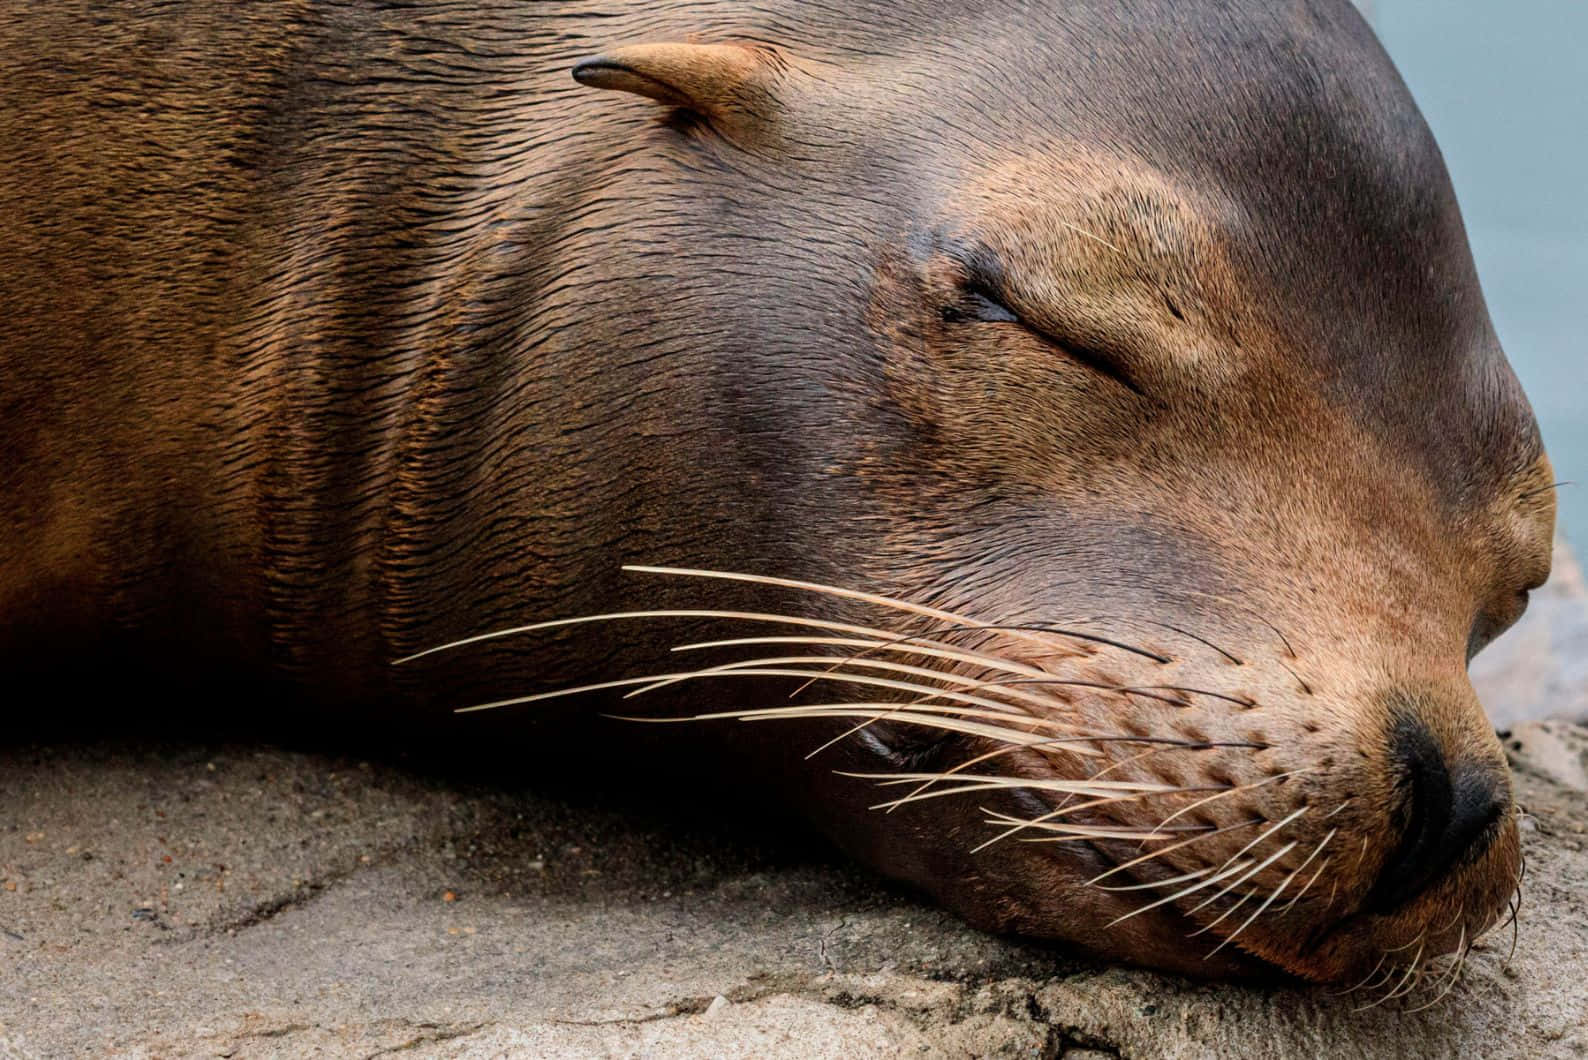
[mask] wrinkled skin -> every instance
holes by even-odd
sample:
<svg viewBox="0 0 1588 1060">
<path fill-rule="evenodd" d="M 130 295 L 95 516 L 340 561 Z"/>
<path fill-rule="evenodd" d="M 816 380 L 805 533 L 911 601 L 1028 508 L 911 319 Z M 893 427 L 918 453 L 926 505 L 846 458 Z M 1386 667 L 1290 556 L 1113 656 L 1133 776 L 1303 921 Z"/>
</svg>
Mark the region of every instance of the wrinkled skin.
<svg viewBox="0 0 1588 1060">
<path fill-rule="evenodd" d="M 578 3 L 212 5 L 55 0 L 0 13 L 0 309 L 0 655 L 20 668 L 129 652 L 158 670 L 281 679 L 331 705 L 436 718 L 473 701 L 679 668 L 666 647 L 701 632 L 672 622 L 558 629 L 393 666 L 392 660 L 452 639 L 533 620 L 645 607 L 736 607 L 925 630 L 884 607 L 739 584 L 623 575 L 623 562 L 747 571 L 868 590 L 995 624 L 1045 623 L 1074 632 L 988 631 L 956 643 L 1054 676 L 1021 710 L 1090 743 L 1009 749 L 997 736 L 879 721 L 808 762 L 804 755 L 852 721 L 737 726 L 723 742 L 855 855 L 990 928 L 1065 940 L 1112 959 L 1204 974 L 1353 979 L 1460 948 L 1500 918 L 1517 882 L 1519 850 L 1504 758 L 1464 672 L 1471 654 L 1515 619 L 1547 574 L 1554 497 L 1533 417 L 1492 333 L 1439 151 L 1386 58 L 1346 1 L 1104 4 L 690 4 L 682 14 Z M 754 43 L 749 90 L 702 60 L 703 92 L 670 87 L 669 105 L 573 82 L 574 62 L 613 47 L 692 36 Z M 973 769 L 1029 783 L 873 812 L 877 787 L 833 772 L 938 773 L 1000 750 Z M 1172 787 L 1078 808 L 1042 783 L 1089 778 Z M 784 687 L 729 691 L 702 681 L 658 710 L 787 702 Z M 1118 832 L 1062 839 L 1034 827 L 990 846 L 989 812 L 1031 821 L 1067 807 L 1067 824 Z M 823 701 L 903 696 L 827 687 Z M 985 669 L 938 658 L 932 668 L 986 678 Z"/>
</svg>

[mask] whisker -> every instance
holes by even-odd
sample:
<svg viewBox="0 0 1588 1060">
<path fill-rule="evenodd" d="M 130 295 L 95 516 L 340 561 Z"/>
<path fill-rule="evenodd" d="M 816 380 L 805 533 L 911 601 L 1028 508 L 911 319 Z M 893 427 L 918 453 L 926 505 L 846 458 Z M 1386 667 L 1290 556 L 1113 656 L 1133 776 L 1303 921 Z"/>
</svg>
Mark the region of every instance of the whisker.
<svg viewBox="0 0 1588 1060">
<path fill-rule="evenodd" d="M 774 667 L 725 669 L 712 668 L 695 671 L 627 678 L 515 697 L 458 709 L 457 713 L 468 713 L 547 701 L 600 691 L 629 687 L 650 685 L 662 679 L 678 678 L 684 680 L 692 679 L 762 677 L 805 677 L 811 675 L 809 670 Z M 993 712 L 990 716 L 1010 718 L 1028 724 L 1052 726 L 1056 723 L 1020 712 L 1007 703 L 950 690 L 938 689 L 907 682 L 863 675 L 843 675 L 834 681 L 912 692 L 932 693 L 932 698 L 940 698 L 984 708 Z"/>
<path fill-rule="evenodd" d="M 1019 676 L 1038 677 L 1050 676 L 1048 672 L 1036 667 L 1003 659 L 994 655 L 970 651 L 951 644 L 952 649 L 963 659 L 997 672 Z M 893 651 L 908 650 L 905 646 L 923 639 L 919 636 L 899 635 L 887 640 L 874 642 L 857 654 L 849 657 L 850 662 L 870 656 L 874 651 Z M 960 632 L 971 632 L 970 627 L 935 628 L 932 632 L 935 637 L 951 636 Z M 812 678 L 790 693 L 790 699 L 805 691 L 816 679 Z M 941 643 L 941 641 L 930 641 L 926 643 Z"/>
<path fill-rule="evenodd" d="M 1046 814 L 1008 829 L 972 849 L 971 853 L 976 853 L 1029 827 L 1063 815 L 1067 810 L 1071 797 L 1067 797 L 1058 807 Z M 1093 774 L 1090 780 L 1094 782 L 1100 777 L 1116 769 L 1124 767 L 1145 757 L 1170 749 L 1160 747 L 1141 752 L 1116 762 Z M 1148 742 L 1157 742 L 1150 738 L 1130 738 L 1119 738 L 1119 742 L 1127 742 L 1138 739 Z M 1213 788 L 1189 789 L 1183 790 L 1216 790 Z M 1160 828 L 1169 822 L 1160 822 Z"/>
<path fill-rule="evenodd" d="M 652 682 L 627 693 L 625 698 L 632 698 L 707 674 L 724 674 L 778 667 L 822 665 L 832 661 L 831 656 L 773 656 L 734 661 L 696 670 L 659 676 Z M 886 660 L 870 659 L 852 664 L 863 668 L 903 674 L 928 680 L 943 680 L 958 688 L 977 685 L 977 679 Z M 821 681 L 844 683 L 857 675 L 841 668 L 850 664 L 849 660 L 841 660 L 838 664 L 820 671 L 803 670 L 800 675 L 811 675 L 807 685 Z M 1017 689 L 1010 696 L 1045 706 L 1050 705 L 1051 700 Z M 932 699 L 945 689 L 911 682 L 911 691 L 932 693 Z M 1015 709 L 1011 703 L 998 704 L 1013 713 Z"/>
<path fill-rule="evenodd" d="M 1042 624 L 1020 627 L 1008 625 L 993 626 L 957 613 L 876 594 L 799 580 L 712 570 L 641 565 L 625 565 L 622 569 L 628 572 L 742 582 L 820 594 L 867 603 L 907 613 L 983 630 L 994 629 L 1017 633 L 1029 630 L 1036 630 L 1046 634 L 1109 646 L 1166 664 L 1169 660 L 1154 653 L 1103 636 Z M 1038 638 L 1029 637 L 1024 639 L 1043 644 Z"/>
<path fill-rule="evenodd" d="M 1194 810 L 1208 803 L 1238 792 L 1254 790 L 1270 783 L 1275 783 L 1293 776 L 1302 775 L 1310 771 L 1306 769 L 1299 769 L 1269 776 L 1259 781 L 1236 787 L 1193 803 L 1176 811 L 1167 817 L 1162 823 L 1166 824 L 1183 814 Z"/>
<path fill-rule="evenodd" d="M 1141 687 L 1124 686 L 1077 679 L 1062 679 L 1049 676 L 1041 678 L 1015 678 L 995 682 L 1004 687 L 1016 685 L 1033 685 L 1089 689 L 1100 692 L 1136 696 L 1164 703 L 1171 706 L 1184 707 L 1192 705 L 1185 700 L 1155 694 L 1151 686 Z"/>
<path fill-rule="evenodd" d="M 1216 790 L 1218 794 L 1197 801 L 1162 820 L 1150 834 L 1156 837 L 1157 833 L 1166 829 L 1170 821 L 1187 811 L 1215 799 L 1277 779 L 1272 777 L 1256 784 L 1233 787 L 1224 786 L 1212 787 L 1184 788 L 1181 792 L 1188 792 Z M 1065 811 L 1066 801 L 1053 811 L 1040 817 L 1027 821 L 1023 821 L 972 849 L 972 853 L 978 852 L 1027 828 L 1039 825 L 1045 821 L 1059 816 Z M 1115 763 L 1094 774 L 1093 780 L 1112 770 L 1129 764 L 1161 749 L 1156 749 L 1135 755 Z M 1088 883 L 1093 884 L 1121 869 L 1136 864 L 1143 859 L 1136 859 L 1106 872 Z M 1160 850 L 1148 857 L 1154 857 L 1168 851 Z M 1211 835 L 1227 829 L 1211 829 Z M 1182 843 L 1167 849 L 1171 850 L 1186 844 Z"/>
<path fill-rule="evenodd" d="M 1128 693 L 1134 692 L 1173 691 L 1206 696 L 1235 704 L 1247 709 L 1255 707 L 1256 703 L 1249 700 L 1203 689 L 1185 686 L 1171 685 L 1146 685 L 1122 687 L 1116 690 Z"/>
<path fill-rule="evenodd" d="M 1437 929 L 1434 933 L 1437 936 L 1442 935 L 1448 931 L 1449 927 L 1454 926 L 1459 921 L 1463 920 L 1465 912 L 1465 903 L 1463 902 L 1459 905 L 1457 914 L 1445 925 Z"/>
<path fill-rule="evenodd" d="M 1321 876 L 1333 858 L 1325 858 L 1305 886 L 1282 907 L 1275 912 L 1282 914 L 1289 911 L 1311 888 Z"/>
<path fill-rule="evenodd" d="M 1170 630 L 1206 646 L 1236 665 L 1246 665 L 1241 659 L 1230 652 L 1209 640 L 1175 625 L 1146 619 L 1140 620 L 1141 621 Z"/>
<path fill-rule="evenodd" d="M 674 646 L 671 651 L 684 652 L 735 647 L 795 644 L 866 648 L 870 650 L 942 659 L 953 662 L 963 662 L 1015 675 L 1040 678 L 1050 676 L 1045 671 L 994 656 L 969 651 L 954 646 L 942 647 L 941 642 L 917 637 L 902 637 L 886 640 L 864 637 L 768 636 L 750 637 L 689 643 Z M 841 663 L 855 662 L 866 654 L 833 661 Z M 814 678 L 791 693 L 791 698 L 813 683 Z"/>
<path fill-rule="evenodd" d="M 1059 224 L 1120 254 L 1126 254 L 1123 250 L 1099 236 L 1068 221 L 1059 218 Z"/>
<path fill-rule="evenodd" d="M 1146 836 L 1142 829 L 1112 828 L 1106 826 L 1076 825 L 1045 823 L 1036 827 L 1040 830 L 1050 832 L 1063 837 L 1059 839 L 1047 837 L 1030 841 L 1036 842 L 1051 841 L 1064 841 L 1064 839 L 1140 839 Z M 1021 819 L 1013 816 L 997 812 L 986 807 L 980 807 L 992 823 L 1005 824 L 1021 823 Z"/>
<path fill-rule="evenodd" d="M 1219 892 L 1205 899 L 1186 913 L 1190 916 L 1223 897 L 1235 888 L 1281 858 L 1297 846 L 1297 842 L 1292 841 L 1250 869 Z M 1237 903 L 1214 920 L 1191 933 L 1191 938 L 1210 930 L 1237 909 L 1251 895 L 1247 894 Z"/>
<path fill-rule="evenodd" d="M 1407 976 L 1397 988 L 1385 996 L 1385 1001 L 1404 996 L 1414 990 L 1421 980 L 1425 964 L 1422 959 L 1425 945 L 1420 945 L 1408 970 Z"/>
<path fill-rule="evenodd" d="M 1508 965 L 1514 957 L 1519 935 L 1518 913 L 1521 907 L 1520 893 L 1517 899 L 1510 918 L 1510 925 L 1512 932 L 1512 939 L 1505 963 Z"/>
<path fill-rule="evenodd" d="M 1106 795 L 1111 793 L 1128 792 L 1143 794 L 1159 794 L 1201 789 L 1187 789 L 1173 785 L 1140 783 L 1127 781 L 1060 780 L 1045 778 L 1026 778 L 992 775 L 966 774 L 958 778 L 981 786 L 994 787 L 1006 787 L 1089 795 Z M 885 785 L 944 779 L 945 774 L 919 773 L 859 773 L 836 771 L 837 775 L 874 781 Z"/>
<path fill-rule="evenodd" d="M 1238 936 L 1267 910 L 1299 874 L 1322 850 L 1335 833 L 1331 831 L 1323 842 L 1319 844 L 1309 856 L 1289 874 L 1263 903 L 1233 932 L 1222 940 L 1206 957 L 1210 957 L 1216 954 Z"/>
<path fill-rule="evenodd" d="M 955 766 L 945 772 L 944 777 L 952 776 L 991 759 L 1015 752 L 1021 749 L 1017 747 L 999 747 L 985 752 Z M 910 797 L 921 794 L 938 781 L 932 780 L 923 782 L 911 791 Z M 892 813 L 895 807 L 890 807 L 886 812 Z"/>
<path fill-rule="evenodd" d="M 1359 869 L 1367 851 L 1370 843 L 1371 837 L 1365 834 L 1362 838 L 1361 848 L 1351 870 L 1353 874 Z"/>
<path fill-rule="evenodd" d="M 1143 890 L 1151 890 L 1174 885 L 1203 877 L 1217 870 L 1212 865 L 1183 874 L 1156 881 L 1120 886 L 1099 886 L 1100 890 L 1111 893 L 1122 893 Z"/>
<path fill-rule="evenodd" d="M 1265 823 L 1263 817 L 1220 827 L 1201 835 L 1135 858 L 1112 868 L 1087 881 L 1088 885 L 1097 886 L 1102 880 L 1140 864 L 1158 858 L 1206 837 L 1245 827 L 1250 827 Z M 1119 889 L 1144 889 L 1148 886 L 1161 886 L 1161 883 Z"/>
<path fill-rule="evenodd" d="M 393 665 L 402 665 L 432 655 L 506 637 L 583 625 L 634 620 L 663 619 L 704 619 L 784 625 L 890 638 L 895 636 L 894 632 L 866 626 L 829 620 L 762 612 L 709 609 L 660 609 L 605 613 L 544 621 L 497 630 L 453 641 L 394 660 Z"/>
<path fill-rule="evenodd" d="M 1227 865 L 1245 853 L 1268 837 L 1307 812 L 1307 807 L 1301 807 L 1274 824 L 1229 857 L 1223 864 Z"/>
<path fill-rule="evenodd" d="M 1248 863 L 1243 863 L 1232 868 L 1225 868 L 1206 879 L 1119 917 L 1105 926 L 1105 930 L 1134 917 L 1194 893 L 1244 869 Z"/>
<path fill-rule="evenodd" d="M 1357 1007 L 1356 1011 L 1366 1011 L 1379 1006 L 1397 996 L 1402 987 L 1412 976 L 1417 969 L 1422 950 L 1419 946 L 1417 953 L 1414 957 L 1412 963 L 1407 966 L 1405 973 L 1401 980 L 1397 985 L 1373 1002 Z"/>
<path fill-rule="evenodd" d="M 1093 682 L 1077 681 L 1006 679 L 971 681 L 930 671 L 935 677 L 940 676 L 971 692 L 989 690 L 995 694 L 1007 694 L 1044 708 L 1052 705 L 1050 698 L 1016 694 L 1017 690 L 1011 687 L 1028 684 L 1080 686 L 1106 692 L 1144 696 L 1140 691 Z M 1118 766 L 1147 755 L 1169 749 L 1210 749 L 1219 747 L 1261 750 L 1268 746 L 1247 741 L 1193 741 L 1174 738 L 1124 735 L 1091 735 L 1079 738 L 1090 744 L 1113 743 L 1139 743 L 1165 745 L 1114 764 Z M 857 725 L 825 742 L 806 755 L 808 759 L 862 730 L 881 718 Z M 820 680 L 841 681 L 840 667 L 834 666 L 801 685 L 797 692 Z M 900 706 L 911 706 L 942 698 L 941 691 L 905 702 Z M 726 665 L 711 670 L 730 670 L 738 666 L 756 665 L 756 660 L 743 663 Z M 1057 726 L 1057 722 L 1033 718 L 1032 722 Z M 1170 703 L 1174 701 L 1148 695 L 1147 697 Z M 1023 714 L 1011 713 L 1012 718 Z M 858 665 L 877 665 L 871 662 Z"/>
<path fill-rule="evenodd" d="M 1067 838 L 1082 837 L 1124 839 L 1139 838 L 1147 834 L 1143 828 L 1125 825 L 1078 824 L 1052 820 L 1049 814 L 1040 822 L 1029 820 L 984 806 L 979 807 L 989 824 L 1016 825 L 1050 834 L 1035 841 L 1063 841 Z"/>
<path fill-rule="evenodd" d="M 1371 982 L 1356 989 L 1365 989 L 1370 993 L 1388 985 L 1397 973 L 1401 970 L 1401 966 L 1394 964 L 1390 964 L 1385 967 L 1381 976 L 1374 977 Z M 1353 989 L 1352 993 L 1357 992 Z"/>
<path fill-rule="evenodd" d="M 1408 942 L 1400 946 L 1386 949 L 1384 952 L 1391 954 L 1402 952 L 1423 941 L 1426 933 L 1425 930 Z"/>
<path fill-rule="evenodd" d="M 1250 606 L 1227 596 L 1188 589 L 1175 590 L 1175 596 L 1203 598 L 1244 612 L 1269 628 L 1280 640 L 1289 656 L 1294 659 L 1299 658 L 1289 638 L 1263 614 Z"/>
<path fill-rule="evenodd" d="M 833 666 L 812 675 L 801 689 L 819 681 L 845 682 L 852 676 L 841 668 L 851 665 L 909 675 L 927 680 L 941 680 L 957 688 L 986 689 L 1044 708 L 1052 707 L 1053 699 L 1025 689 L 1022 681 L 981 680 L 948 672 L 877 659 L 859 660 L 843 659 Z M 661 675 L 653 682 L 628 693 L 624 698 L 631 698 L 708 673 L 717 674 L 771 666 L 778 667 L 819 665 L 831 661 L 830 656 L 786 656 L 741 660 L 681 674 Z M 931 698 L 937 698 L 944 690 L 916 684 L 913 689 L 932 693 Z M 1012 711 L 1011 704 L 1000 704 Z"/>
<path fill-rule="evenodd" d="M 945 779 L 960 774 L 965 770 L 994 758 L 1021 750 L 1019 747 L 1001 747 L 990 750 L 965 761 L 949 769 L 941 777 Z M 1173 747 L 1159 748 L 1125 759 L 1124 762 L 1133 761 L 1148 754 L 1184 747 L 1198 747 L 1202 745 L 1182 744 L 1177 741 L 1164 741 L 1174 743 Z M 912 796 L 920 793 L 939 781 L 930 780 L 923 782 L 911 792 Z M 1104 775 L 1123 763 L 1116 763 L 1094 774 L 1091 779 Z M 1116 738 L 1096 738 L 1085 742 L 1089 743 L 1114 742 Z M 1138 739 L 1149 739 L 1132 737 L 1118 737 L 1118 742 L 1132 742 Z M 1059 806 L 1060 811 L 1070 803 L 1068 798 Z M 830 746 L 831 741 L 823 747 Z"/>
<path fill-rule="evenodd" d="M 1282 661 L 1277 661 L 1279 665 L 1296 680 L 1305 694 L 1310 695 L 1314 694 L 1314 690 L 1310 684 L 1293 668 Z"/>
<path fill-rule="evenodd" d="M 485 710 L 631 685 L 641 685 L 624 698 L 630 698 L 674 684 L 702 678 L 738 676 L 765 677 L 810 677 L 814 680 L 856 684 L 924 694 L 926 700 L 943 699 L 990 708 L 1024 723 L 1057 727 L 1058 723 L 1036 717 L 1005 702 L 920 684 L 849 673 L 832 668 L 819 672 L 785 669 L 785 665 L 813 665 L 829 661 L 827 656 L 797 656 L 747 660 L 698 670 L 627 679 L 509 699 L 462 709 L 460 713 Z M 983 687 L 1042 706 L 1050 706 L 1051 700 L 1008 686 L 1034 683 L 1021 680 L 978 682 L 947 673 L 878 660 L 868 660 L 858 665 L 937 680 L 942 680 L 965 687 Z M 1072 682 L 1043 679 L 1040 684 L 1070 684 L 1131 694 L 1139 690 L 1120 689 L 1094 682 Z"/>
<path fill-rule="evenodd" d="M 1466 938 L 1466 929 L 1464 924 L 1458 944 L 1459 957 L 1452 961 L 1449 973 L 1437 982 L 1444 985 L 1438 989 L 1434 998 L 1425 1004 L 1407 1010 L 1408 1014 L 1422 1011 L 1436 1006 L 1446 997 L 1456 984 L 1464 967 L 1470 948 Z"/>
<path fill-rule="evenodd" d="M 1563 480 L 1546 486 L 1533 489 L 1526 491 L 1519 495 L 1519 500 L 1525 500 L 1537 495 L 1559 489 L 1563 487 L 1575 485 L 1575 481 Z"/>
<path fill-rule="evenodd" d="M 1329 992 L 1331 996 L 1344 996 L 1353 993 L 1366 987 L 1370 980 L 1375 978 L 1388 959 L 1388 953 L 1382 953 L 1379 960 L 1361 981 L 1353 986 L 1339 990 Z"/>
<path fill-rule="evenodd" d="M 1085 756 L 1096 756 L 1101 753 L 1083 744 L 1058 744 L 1053 738 L 963 719 L 960 715 L 1008 717 L 1002 713 L 971 710 L 966 708 L 944 708 L 922 707 L 901 711 L 898 704 L 887 702 L 835 703 L 726 711 L 671 718 L 612 716 L 619 720 L 655 724 L 669 724 L 720 720 L 759 721 L 816 718 L 882 718 L 897 723 L 985 737 L 1007 744 L 1028 747 L 1063 746 L 1068 753 Z"/>
<path fill-rule="evenodd" d="M 933 788 L 928 790 L 923 786 L 919 786 L 906 795 L 899 798 L 870 806 L 869 809 L 890 812 L 904 805 L 935 798 L 975 791 L 983 791 L 1005 786 L 1001 785 L 970 782 L 953 788 Z M 1075 805 L 1065 813 L 1073 813 L 1106 805 L 1113 805 L 1137 800 L 1155 793 L 1149 791 L 1130 794 L 1090 798 L 1086 801 Z M 969 851 L 976 854 L 987 845 L 982 843 Z M 906 783 L 904 781 L 889 781 L 888 784 Z M 1070 792 L 1071 796 L 1090 793 Z M 1062 814 L 1049 815 L 1056 818 Z M 853 776 L 861 774 L 843 774 Z"/>
</svg>

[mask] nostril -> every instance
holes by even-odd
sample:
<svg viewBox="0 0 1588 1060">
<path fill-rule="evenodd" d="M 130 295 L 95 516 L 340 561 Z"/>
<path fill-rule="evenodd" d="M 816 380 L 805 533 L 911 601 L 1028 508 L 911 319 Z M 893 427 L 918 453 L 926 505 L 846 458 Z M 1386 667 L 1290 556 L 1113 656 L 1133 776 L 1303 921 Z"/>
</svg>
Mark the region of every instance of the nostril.
<svg viewBox="0 0 1588 1060">
<path fill-rule="evenodd" d="M 1418 722 L 1405 722 L 1397 727 L 1393 743 L 1393 755 L 1402 768 L 1402 832 L 1400 842 L 1385 867 L 1366 903 L 1369 911 L 1386 912 L 1413 898 L 1464 856 L 1479 855 L 1495 834 L 1493 827 L 1504 815 L 1510 801 L 1502 778 L 1487 764 L 1465 762 L 1447 763 L 1430 732 Z"/>
</svg>

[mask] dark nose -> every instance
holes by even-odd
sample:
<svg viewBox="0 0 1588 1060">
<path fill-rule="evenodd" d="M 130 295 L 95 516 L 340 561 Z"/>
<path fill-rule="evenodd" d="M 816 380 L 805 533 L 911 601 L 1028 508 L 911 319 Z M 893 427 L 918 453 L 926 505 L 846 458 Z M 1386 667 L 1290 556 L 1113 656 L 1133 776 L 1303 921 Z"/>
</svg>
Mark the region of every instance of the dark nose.
<svg viewBox="0 0 1588 1060">
<path fill-rule="evenodd" d="M 1495 826 L 1509 810 L 1509 792 L 1503 776 L 1492 764 L 1466 761 L 1448 762 L 1430 731 L 1417 720 L 1406 719 L 1397 725 L 1391 743 L 1391 754 L 1403 771 L 1401 786 L 1403 802 L 1399 818 L 1405 822 L 1400 843 L 1384 869 L 1366 903 L 1370 912 L 1386 912 L 1415 897 L 1460 860 L 1477 858 L 1499 832 Z"/>
</svg>

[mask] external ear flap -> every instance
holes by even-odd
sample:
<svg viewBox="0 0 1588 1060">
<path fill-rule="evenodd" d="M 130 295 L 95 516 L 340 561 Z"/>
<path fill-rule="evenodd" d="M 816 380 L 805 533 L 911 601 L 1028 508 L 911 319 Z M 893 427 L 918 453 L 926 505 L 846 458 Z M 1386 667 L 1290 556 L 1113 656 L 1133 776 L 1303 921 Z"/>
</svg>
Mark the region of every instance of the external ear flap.
<svg viewBox="0 0 1588 1060">
<path fill-rule="evenodd" d="M 715 120 L 738 116 L 766 118 L 776 102 L 772 90 L 783 65 L 775 50 L 759 46 L 730 44 L 655 43 L 627 46 L 581 61 L 573 68 L 573 77 L 586 86 L 636 93 L 670 106 L 685 108 Z"/>
</svg>

